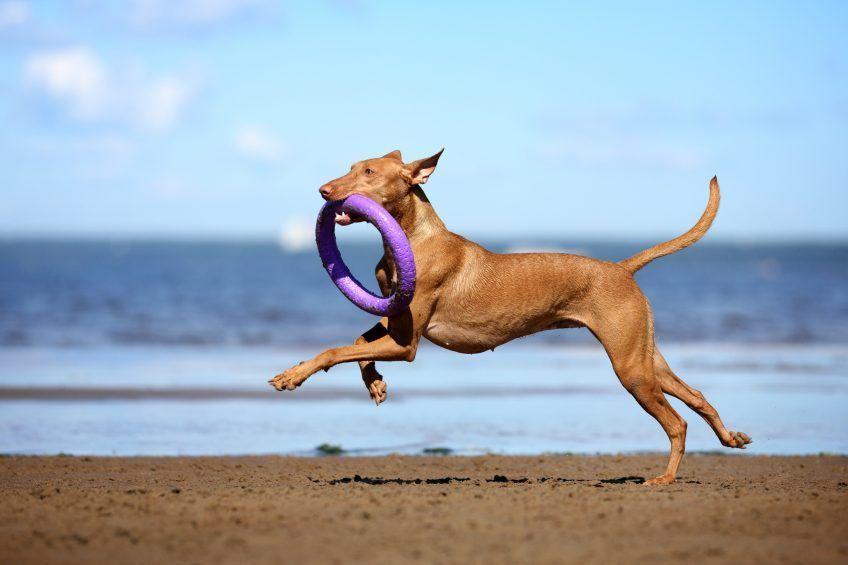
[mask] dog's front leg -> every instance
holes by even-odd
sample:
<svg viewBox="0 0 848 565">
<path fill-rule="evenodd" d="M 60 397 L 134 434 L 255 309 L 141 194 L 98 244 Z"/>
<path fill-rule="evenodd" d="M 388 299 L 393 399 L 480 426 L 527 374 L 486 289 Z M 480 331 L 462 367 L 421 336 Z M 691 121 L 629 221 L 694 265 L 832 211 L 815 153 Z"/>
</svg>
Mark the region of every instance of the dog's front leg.
<svg viewBox="0 0 848 565">
<path fill-rule="evenodd" d="M 377 370 L 375 361 L 359 361 L 361 376 L 367 390 L 377 406 L 387 399 L 387 386 L 382 376 Z M 387 297 L 394 291 L 392 277 L 390 271 L 391 267 L 387 257 L 388 249 L 375 267 L 375 277 L 383 296 Z M 367 343 L 384 336 L 388 330 L 388 318 L 383 318 L 380 322 L 358 338 L 354 344 Z"/>
<path fill-rule="evenodd" d="M 378 406 L 387 399 L 387 386 L 381 374 L 377 370 L 375 361 L 358 361 L 363 381 L 371 397 Z M 354 344 L 362 344 L 371 342 L 384 336 L 387 334 L 388 319 L 384 318 L 377 324 L 358 338 Z"/>
<path fill-rule="evenodd" d="M 413 315 L 408 311 L 404 314 L 385 320 L 367 332 L 352 345 L 329 349 L 310 360 L 299 364 L 278 375 L 269 381 L 277 390 L 292 390 L 300 385 L 313 374 L 321 370 L 326 370 L 340 363 L 355 361 L 361 362 L 361 367 L 366 371 L 367 363 L 377 361 L 412 361 L 415 356 L 421 333 L 414 330 Z"/>
</svg>

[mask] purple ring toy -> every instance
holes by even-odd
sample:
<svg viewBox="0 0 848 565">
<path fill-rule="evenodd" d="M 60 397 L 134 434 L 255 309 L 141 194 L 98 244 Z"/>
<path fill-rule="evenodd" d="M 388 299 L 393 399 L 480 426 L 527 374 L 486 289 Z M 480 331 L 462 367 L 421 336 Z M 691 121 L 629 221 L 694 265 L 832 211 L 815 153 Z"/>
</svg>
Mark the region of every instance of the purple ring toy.
<svg viewBox="0 0 848 565">
<path fill-rule="evenodd" d="M 416 282 L 416 271 L 413 252 L 405 234 L 396 220 L 378 203 L 362 195 L 354 194 L 344 200 L 327 202 L 321 209 L 316 226 L 316 241 L 322 262 L 330 277 L 342 293 L 352 302 L 365 311 L 378 316 L 392 316 L 400 313 L 411 303 L 414 294 Z M 355 213 L 377 228 L 390 251 L 396 267 L 398 284 L 394 293 L 387 297 L 378 296 L 366 289 L 352 274 L 343 261 L 335 239 L 335 212 Z"/>
</svg>

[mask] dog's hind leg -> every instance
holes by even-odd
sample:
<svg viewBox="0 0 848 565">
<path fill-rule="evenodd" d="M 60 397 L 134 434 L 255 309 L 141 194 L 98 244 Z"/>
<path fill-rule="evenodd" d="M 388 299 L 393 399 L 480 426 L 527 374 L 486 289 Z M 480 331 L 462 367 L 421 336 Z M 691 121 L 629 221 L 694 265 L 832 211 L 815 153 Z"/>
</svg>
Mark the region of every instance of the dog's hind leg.
<svg viewBox="0 0 848 565">
<path fill-rule="evenodd" d="M 673 408 L 665 397 L 654 369 L 653 356 L 653 330 L 652 317 L 645 299 L 641 297 L 626 305 L 621 305 L 620 315 L 613 318 L 603 318 L 603 323 L 590 324 L 590 328 L 604 346 L 621 383 L 647 413 L 658 421 L 667 435 L 670 443 L 670 455 L 665 473 L 647 481 L 649 485 L 673 484 L 684 453 L 687 424 Z"/>
<path fill-rule="evenodd" d="M 670 443 L 670 452 L 669 459 L 665 473 L 647 481 L 646 484 L 653 485 L 669 484 L 675 481 L 678 469 L 685 451 L 685 445 L 687 424 L 673 408 L 664 395 L 659 384 L 653 374 L 652 368 L 648 363 L 629 367 L 622 367 L 616 371 L 619 378 L 623 385 L 637 401 L 644 410 L 657 420 L 667 435 Z"/>
<path fill-rule="evenodd" d="M 701 392 L 689 386 L 673 372 L 660 352 L 655 345 L 653 358 L 654 364 L 654 370 L 659 380 L 662 391 L 675 397 L 684 402 L 687 406 L 698 414 L 708 423 L 724 446 L 745 449 L 746 445 L 752 442 L 751 438 L 745 433 L 727 430 L 715 408 L 707 401 Z"/>
</svg>

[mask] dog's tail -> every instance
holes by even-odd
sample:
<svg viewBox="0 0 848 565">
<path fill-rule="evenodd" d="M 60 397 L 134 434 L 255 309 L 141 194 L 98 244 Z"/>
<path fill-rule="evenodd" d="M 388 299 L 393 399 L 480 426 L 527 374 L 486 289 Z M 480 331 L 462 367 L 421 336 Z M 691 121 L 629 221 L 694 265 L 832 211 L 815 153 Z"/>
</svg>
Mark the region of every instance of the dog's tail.
<svg viewBox="0 0 848 565">
<path fill-rule="evenodd" d="M 655 259 L 674 253 L 692 245 L 701 239 L 710 228 L 718 212 L 720 197 L 719 185 L 716 176 L 711 179 L 709 187 L 710 193 L 707 207 L 699 220 L 690 230 L 678 237 L 671 240 L 646 249 L 627 259 L 618 263 L 633 274 Z"/>
</svg>

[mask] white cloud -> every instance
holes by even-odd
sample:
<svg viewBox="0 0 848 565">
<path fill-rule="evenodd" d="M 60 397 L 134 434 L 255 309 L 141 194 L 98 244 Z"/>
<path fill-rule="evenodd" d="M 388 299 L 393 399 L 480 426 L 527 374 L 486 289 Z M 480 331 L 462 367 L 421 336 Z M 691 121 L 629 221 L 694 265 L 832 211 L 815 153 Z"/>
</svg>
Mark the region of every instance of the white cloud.
<svg viewBox="0 0 848 565">
<path fill-rule="evenodd" d="M 241 154 L 255 160 L 271 164 L 280 162 L 285 155 L 286 151 L 286 146 L 280 138 L 263 128 L 253 125 L 244 125 L 237 130 L 235 135 L 234 144 L 237 151 Z"/>
<path fill-rule="evenodd" d="M 292 252 L 298 252 L 313 248 L 315 244 L 315 234 L 314 221 L 304 217 L 292 217 L 284 219 L 279 239 L 279 244 L 284 250 Z"/>
<path fill-rule="evenodd" d="M 139 104 L 138 122 L 142 127 L 153 130 L 162 130 L 170 128 L 179 118 L 191 94 L 191 90 L 188 84 L 176 77 L 167 77 L 156 81 L 152 84 L 143 99 L 138 100 Z"/>
<path fill-rule="evenodd" d="M 29 5 L 19 0 L 12 0 L 0 3 L 0 29 L 17 27 L 26 23 L 29 19 L 30 14 Z"/>
<path fill-rule="evenodd" d="M 241 16 L 260 15 L 271 9 L 274 3 L 269 0 L 135 0 L 132 7 L 131 22 L 134 27 L 145 30 L 164 28 L 197 28 L 211 26 Z"/>
<path fill-rule="evenodd" d="M 88 47 L 73 47 L 34 53 L 25 63 L 24 80 L 29 87 L 42 95 L 64 116 L 74 121 L 92 123 L 114 123 L 132 126 L 142 130 L 161 131 L 174 126 L 180 119 L 195 90 L 191 81 L 177 76 L 156 77 L 148 73 L 109 69 L 101 58 Z"/>
<path fill-rule="evenodd" d="M 72 118 L 80 120 L 91 120 L 102 116 L 106 109 L 108 87 L 105 70 L 101 61 L 95 54 L 86 48 L 75 47 L 73 48 L 37 53 L 31 56 L 25 64 L 25 81 L 31 86 L 41 90 L 49 97 L 64 105 Z"/>
</svg>

